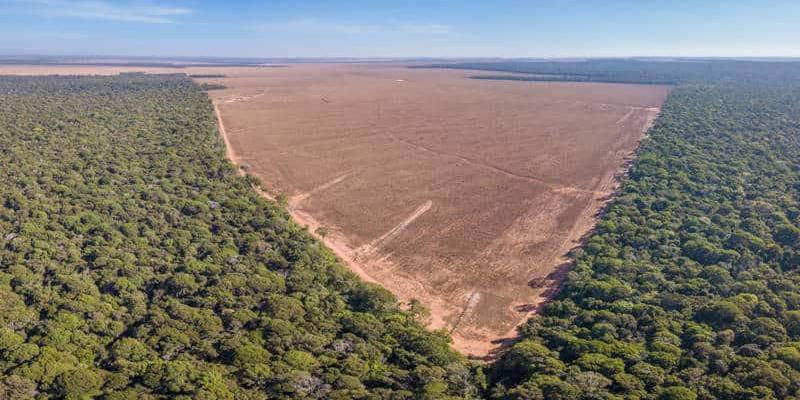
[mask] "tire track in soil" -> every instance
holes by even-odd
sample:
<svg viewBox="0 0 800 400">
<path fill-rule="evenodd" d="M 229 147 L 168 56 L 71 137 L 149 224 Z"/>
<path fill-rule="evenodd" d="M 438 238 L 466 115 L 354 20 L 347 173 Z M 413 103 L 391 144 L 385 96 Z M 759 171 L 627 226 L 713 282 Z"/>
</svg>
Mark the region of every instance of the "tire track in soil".
<svg viewBox="0 0 800 400">
<path fill-rule="evenodd" d="M 394 227 L 382 235 L 371 242 L 356 249 L 354 259 L 357 260 L 361 258 L 370 256 L 379 250 L 381 246 L 389 242 L 398 236 L 403 230 L 431 208 L 433 203 L 431 200 L 428 200 L 418 207 L 411 215 Z"/>
<path fill-rule="evenodd" d="M 393 134 L 386 134 L 395 140 L 428 153 L 442 157 L 448 157 L 455 158 L 469 165 L 489 170 L 502 175 L 515 179 L 521 179 L 530 182 L 546 186 L 550 189 L 563 193 L 585 193 L 595 195 L 605 196 L 610 193 L 589 190 L 571 186 L 559 185 L 552 183 L 535 176 L 523 175 L 514 172 L 497 166 L 485 163 L 466 157 L 456 154 L 439 151 L 431 148 L 399 137 Z"/>
<path fill-rule="evenodd" d="M 479 292 L 473 290 L 468 297 L 464 308 L 457 318 L 455 322 L 449 331 L 450 336 L 457 330 L 460 325 L 462 321 L 470 311 L 476 307 L 479 302 L 481 297 Z"/>
<path fill-rule="evenodd" d="M 308 198 L 312 195 L 325 190 L 339 183 L 351 175 L 354 171 L 349 171 L 344 174 L 339 176 L 332 180 L 314 188 L 308 191 L 309 192 L 302 193 L 292 197 L 290 200 L 290 204 L 294 207 Z"/>
</svg>

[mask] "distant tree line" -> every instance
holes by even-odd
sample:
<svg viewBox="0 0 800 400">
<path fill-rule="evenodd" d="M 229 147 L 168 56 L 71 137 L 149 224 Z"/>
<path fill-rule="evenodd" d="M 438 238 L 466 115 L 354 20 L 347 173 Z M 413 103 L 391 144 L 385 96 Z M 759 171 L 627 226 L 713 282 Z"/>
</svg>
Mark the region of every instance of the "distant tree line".
<svg viewBox="0 0 800 400">
<path fill-rule="evenodd" d="M 207 83 L 203 83 L 199 85 L 201 90 L 205 91 L 218 90 L 226 89 L 227 87 L 226 86 L 221 84 Z"/>
<path fill-rule="evenodd" d="M 690 83 L 699 84 L 718 83 L 771 85 L 783 82 L 797 82 L 800 77 L 800 62 L 773 62 L 738 60 L 690 59 L 662 60 L 657 61 L 632 59 L 593 59 L 579 62 L 561 61 L 537 61 L 469 62 L 421 65 L 411 68 L 444 68 L 518 73 L 520 75 L 476 75 L 477 79 L 497 79 L 529 81 L 548 81 L 597 82 L 677 85 Z"/>
</svg>

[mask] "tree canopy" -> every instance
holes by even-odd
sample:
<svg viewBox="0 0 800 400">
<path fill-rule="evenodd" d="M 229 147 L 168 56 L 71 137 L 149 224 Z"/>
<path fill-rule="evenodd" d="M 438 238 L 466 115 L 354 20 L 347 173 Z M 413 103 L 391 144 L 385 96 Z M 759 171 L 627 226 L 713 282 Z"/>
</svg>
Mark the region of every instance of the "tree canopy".
<svg viewBox="0 0 800 400">
<path fill-rule="evenodd" d="M 470 365 L 449 347 L 449 338 L 444 332 L 428 332 L 382 288 L 361 282 L 303 228 L 292 222 L 284 209 L 259 197 L 251 188 L 251 179 L 237 176 L 234 166 L 226 160 L 210 102 L 200 88 L 184 75 L 125 74 L 112 77 L 0 77 L 0 268 L 0 398 L 237 399 L 333 398 L 339 399 L 474 398 L 477 394 Z"/>
</svg>

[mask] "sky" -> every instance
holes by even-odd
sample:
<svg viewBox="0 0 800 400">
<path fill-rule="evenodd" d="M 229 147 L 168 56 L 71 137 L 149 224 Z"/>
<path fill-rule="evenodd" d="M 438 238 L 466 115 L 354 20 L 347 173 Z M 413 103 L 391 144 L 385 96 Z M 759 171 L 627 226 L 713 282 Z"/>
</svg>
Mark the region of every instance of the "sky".
<svg viewBox="0 0 800 400">
<path fill-rule="evenodd" d="M 692 0 L 373 0 L 0 0 L 0 54 L 133 56 L 288 57 L 574 57 L 651 56 L 800 57 L 800 0 Z"/>
</svg>

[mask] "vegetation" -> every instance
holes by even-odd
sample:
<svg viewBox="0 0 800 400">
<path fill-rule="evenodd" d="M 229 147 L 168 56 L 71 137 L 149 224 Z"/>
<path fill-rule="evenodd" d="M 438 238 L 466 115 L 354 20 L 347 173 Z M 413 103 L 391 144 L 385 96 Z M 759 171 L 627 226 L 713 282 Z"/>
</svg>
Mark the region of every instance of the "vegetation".
<svg viewBox="0 0 800 400">
<path fill-rule="evenodd" d="M 226 89 L 227 87 L 226 86 L 221 84 L 207 83 L 203 83 L 199 85 L 201 90 L 205 91 L 218 90 Z"/>
<path fill-rule="evenodd" d="M 474 78 L 481 79 L 493 79 L 543 81 L 573 81 L 666 84 L 675 85 L 693 83 L 699 84 L 718 83 L 740 84 L 745 82 L 763 84 L 772 84 L 783 81 L 796 81 L 800 75 L 800 62 L 773 62 L 718 60 L 686 59 L 652 61 L 641 59 L 593 59 L 580 62 L 550 61 L 541 61 L 473 62 L 423 65 L 416 68 L 450 68 L 518 73 L 520 75 L 479 75 Z"/>
<path fill-rule="evenodd" d="M 425 331 L 383 288 L 359 282 L 333 255 L 293 222 L 282 208 L 259 198 L 251 188 L 254 179 L 238 177 L 234 168 L 225 158 L 211 106 L 203 92 L 184 75 L 127 74 L 114 77 L 0 77 L 0 232 L 0 398 L 209 399 L 256 399 L 323 398 L 341 399 L 472 398 L 478 394 L 470 366 L 449 348 L 446 333 Z"/>
<path fill-rule="evenodd" d="M 611 66 L 603 75 L 593 72 L 591 80 L 626 81 L 652 82 L 664 73 L 674 74 L 676 85 L 620 192 L 586 245 L 574 254 L 576 262 L 559 295 L 521 329 L 522 339 L 494 366 L 490 374 L 493 399 L 800 399 L 800 161 L 800 63 L 686 63 L 672 70 L 678 63 L 617 63 L 601 61 L 588 64 L 566 63 L 558 66 L 559 73 Z M 537 74 L 555 67 L 554 63 L 528 63 L 524 70 Z M 638 67 L 640 75 L 625 75 Z M 497 70 L 509 70 L 509 65 L 500 65 Z"/>
<path fill-rule="evenodd" d="M 280 205 L 263 201 L 250 188 L 255 179 L 238 177 L 225 158 L 206 95 L 183 75 L 96 77 L 0 78 L 0 166 L 0 357 L 0 398 L 312 398 L 425 399 L 489 397 L 495 399 L 800 399 L 800 63 L 603 61 L 601 60 L 587 63 L 481 64 L 481 69 L 529 73 L 530 79 L 563 79 L 639 83 L 668 82 L 676 85 L 620 191 L 585 246 L 574 253 L 575 264 L 558 296 L 520 330 L 522 339 L 487 371 L 470 366 L 450 350 L 446 333 L 424 331 L 413 318 L 426 312 L 417 304 L 402 312 L 388 291 L 360 282 L 303 229 L 292 223 Z"/>
</svg>

